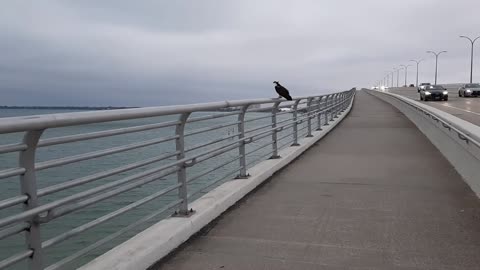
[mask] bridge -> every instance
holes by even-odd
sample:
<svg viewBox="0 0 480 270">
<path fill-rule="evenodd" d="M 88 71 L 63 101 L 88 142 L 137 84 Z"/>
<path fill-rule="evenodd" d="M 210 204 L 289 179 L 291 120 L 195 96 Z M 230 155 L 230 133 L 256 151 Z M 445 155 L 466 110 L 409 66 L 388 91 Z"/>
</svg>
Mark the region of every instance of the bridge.
<svg viewBox="0 0 480 270">
<path fill-rule="evenodd" d="M 480 182 L 478 177 L 480 157 L 480 128 L 466 116 L 464 120 L 448 113 L 448 106 L 419 103 L 408 89 L 394 89 L 388 93 L 365 90 L 296 98 L 291 102 L 275 99 L 237 101 L 179 106 L 10 118 L 0 119 L 0 133 L 7 136 L 0 147 L 0 155 L 18 153 L 19 162 L 6 162 L 0 171 L 2 181 L 20 182 L 17 191 L 14 187 L 0 202 L 0 239 L 13 250 L 3 249 L 0 268 L 23 267 L 18 269 L 209 269 L 478 269 L 480 249 Z M 130 159 L 107 170 L 95 167 L 98 158 L 150 147 L 172 141 L 171 147 L 157 148 L 150 157 L 138 152 Z M 73 169 L 58 171 L 60 166 L 80 166 L 80 172 L 88 174 L 42 184 L 41 171 L 50 169 L 57 173 L 44 176 L 46 180 L 60 174 L 74 174 Z M 75 127 L 152 118 L 156 121 L 141 124 L 135 123 L 81 132 Z M 64 145 L 106 139 L 94 150 L 83 144 L 78 148 L 66 148 L 51 155 L 41 150 Z M 60 256 L 54 246 L 70 242 L 78 236 L 83 238 L 80 246 L 69 246 L 71 253 Z M 116 221 L 119 225 L 108 223 L 126 214 L 139 216 L 130 222 Z M 133 142 L 118 141 L 121 145 L 109 144 L 116 136 L 132 136 Z M 116 198 L 145 186 L 149 187 L 121 202 Z M 90 208 L 108 200 L 117 201 L 116 207 Z M 81 214 L 80 223 L 74 222 L 62 227 L 65 217 L 72 219 Z M 82 188 L 41 201 L 43 197 L 74 188 Z M 102 245 L 109 246 L 94 256 L 84 257 Z M 118 242 L 113 240 L 138 227 L 136 232 Z M 239 109 L 226 112 L 207 112 L 232 107 Z M 102 228 L 103 234 L 86 234 L 98 227 Z M 47 131 L 68 128 L 66 133 Z M 95 160 L 82 168 L 80 162 Z M 147 133 L 161 128 L 165 133 Z M 43 229 L 49 226 L 56 226 L 53 232 Z M 140 213 L 132 214 L 135 209 L 145 209 Z M 205 133 L 210 135 L 188 141 Z M 97 216 L 85 216 L 95 211 Z M 291 108 L 291 112 L 278 109 Z"/>
</svg>

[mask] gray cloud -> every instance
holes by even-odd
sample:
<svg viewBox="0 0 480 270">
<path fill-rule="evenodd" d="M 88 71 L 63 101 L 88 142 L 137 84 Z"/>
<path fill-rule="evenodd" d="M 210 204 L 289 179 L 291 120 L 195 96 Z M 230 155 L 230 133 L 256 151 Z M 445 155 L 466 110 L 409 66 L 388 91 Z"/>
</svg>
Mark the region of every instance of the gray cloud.
<svg viewBox="0 0 480 270">
<path fill-rule="evenodd" d="M 439 82 L 459 82 L 468 80 L 469 52 L 467 41 L 457 38 L 460 34 L 479 35 L 477 14 L 480 7 L 480 2 L 472 0 L 449 1 L 445 0 L 365 1 L 346 0 L 310 1 L 263 0 L 223 1 L 218 0 L 190 1 L 12 1 L 3 3 L 0 12 L 0 104 L 33 105 L 136 105 L 141 106 L 201 102 L 226 99 L 268 97 L 273 96 L 272 80 L 280 80 L 296 95 L 348 89 L 354 86 L 369 86 L 393 68 L 413 58 L 424 58 L 420 71 L 420 81 L 433 81 L 434 58 L 425 50 L 449 50 L 447 54 L 441 56 L 439 68 Z M 480 60 L 477 52 L 475 76 L 480 80 Z M 409 83 L 414 81 L 414 68 L 409 71 Z"/>
</svg>

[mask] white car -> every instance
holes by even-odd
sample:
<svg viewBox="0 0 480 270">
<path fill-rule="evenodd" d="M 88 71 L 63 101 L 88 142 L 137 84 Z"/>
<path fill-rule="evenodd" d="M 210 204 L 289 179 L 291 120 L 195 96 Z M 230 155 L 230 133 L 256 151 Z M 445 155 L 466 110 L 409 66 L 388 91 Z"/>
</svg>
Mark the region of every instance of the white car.
<svg viewBox="0 0 480 270">
<path fill-rule="evenodd" d="M 417 89 L 417 92 L 419 92 L 423 90 L 425 90 L 426 87 L 432 84 L 428 83 L 421 83 Z"/>
<path fill-rule="evenodd" d="M 476 83 L 468 83 L 470 84 L 465 84 L 460 87 L 458 91 L 458 96 L 461 97 L 476 97 L 480 96 L 480 84 Z"/>
</svg>

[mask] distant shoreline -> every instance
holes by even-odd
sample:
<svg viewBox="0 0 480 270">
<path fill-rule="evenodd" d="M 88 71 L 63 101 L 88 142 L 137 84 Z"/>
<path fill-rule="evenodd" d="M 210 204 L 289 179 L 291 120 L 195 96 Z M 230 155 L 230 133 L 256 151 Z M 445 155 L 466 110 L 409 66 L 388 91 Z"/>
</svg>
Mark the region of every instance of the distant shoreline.
<svg viewBox="0 0 480 270">
<path fill-rule="evenodd" d="M 42 110 L 40 109 L 57 110 L 108 110 L 121 109 L 125 109 L 140 108 L 138 107 L 126 107 L 106 106 L 0 106 L 0 109 L 37 109 Z"/>
</svg>

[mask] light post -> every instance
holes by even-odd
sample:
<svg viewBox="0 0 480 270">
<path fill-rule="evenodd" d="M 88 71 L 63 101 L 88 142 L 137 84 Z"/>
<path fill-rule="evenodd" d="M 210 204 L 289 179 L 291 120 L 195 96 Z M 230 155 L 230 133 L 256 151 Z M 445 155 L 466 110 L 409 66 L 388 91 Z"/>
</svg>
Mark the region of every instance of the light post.
<svg viewBox="0 0 480 270">
<path fill-rule="evenodd" d="M 412 65 L 401 65 L 399 66 L 404 67 L 405 71 L 405 86 L 407 86 L 407 77 L 408 67 Z"/>
<path fill-rule="evenodd" d="M 420 62 L 421 62 L 425 59 L 422 59 L 418 60 L 409 60 L 415 62 L 416 64 L 416 86 L 418 89 L 418 82 L 419 66 Z"/>
<path fill-rule="evenodd" d="M 391 86 L 393 89 L 394 83 L 393 84 L 394 79 L 394 71 L 389 72 L 392 74 L 391 81 Z"/>
<path fill-rule="evenodd" d="M 474 44 L 476 40 L 480 38 L 480 36 L 472 40 L 472 39 L 466 36 L 460 36 L 460 38 L 464 38 L 468 39 L 471 43 L 471 62 L 470 79 L 470 83 L 472 83 L 473 71 L 473 62 L 474 48 Z"/>
<path fill-rule="evenodd" d="M 432 51 L 427 51 L 427 53 L 431 53 L 435 55 L 436 59 L 435 72 L 435 86 L 437 83 L 437 78 L 438 62 L 438 57 L 441 53 L 445 53 L 448 51 L 441 51 L 437 53 Z"/>
<path fill-rule="evenodd" d="M 401 68 L 394 68 L 397 72 L 397 79 L 396 86 L 399 87 L 399 70 L 400 72 Z"/>
</svg>

